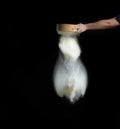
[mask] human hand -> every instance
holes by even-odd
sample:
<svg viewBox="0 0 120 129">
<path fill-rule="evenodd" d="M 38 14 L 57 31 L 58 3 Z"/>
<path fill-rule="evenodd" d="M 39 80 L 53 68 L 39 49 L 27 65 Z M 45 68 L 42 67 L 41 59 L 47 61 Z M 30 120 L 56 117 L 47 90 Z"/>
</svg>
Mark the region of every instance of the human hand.
<svg viewBox="0 0 120 129">
<path fill-rule="evenodd" d="M 79 25 L 78 23 L 75 27 L 74 29 L 73 27 L 73 31 L 79 34 L 86 31 L 87 29 L 86 25 L 81 23 Z"/>
</svg>

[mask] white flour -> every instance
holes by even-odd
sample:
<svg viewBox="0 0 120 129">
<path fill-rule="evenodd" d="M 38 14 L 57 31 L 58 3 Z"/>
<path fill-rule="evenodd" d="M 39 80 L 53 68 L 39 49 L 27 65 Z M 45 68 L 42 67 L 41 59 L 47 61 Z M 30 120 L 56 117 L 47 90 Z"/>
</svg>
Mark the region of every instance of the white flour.
<svg viewBox="0 0 120 129">
<path fill-rule="evenodd" d="M 59 97 L 65 97 L 70 100 L 70 102 L 74 103 L 75 102 L 81 97 L 84 96 L 87 86 L 87 72 L 82 62 L 79 57 L 80 57 L 81 51 L 80 47 L 77 40 L 77 36 L 71 33 L 59 32 L 58 32 L 61 36 L 59 42 L 59 57 L 55 66 L 54 73 L 53 72 L 53 77 L 54 87 L 56 92 Z"/>
</svg>

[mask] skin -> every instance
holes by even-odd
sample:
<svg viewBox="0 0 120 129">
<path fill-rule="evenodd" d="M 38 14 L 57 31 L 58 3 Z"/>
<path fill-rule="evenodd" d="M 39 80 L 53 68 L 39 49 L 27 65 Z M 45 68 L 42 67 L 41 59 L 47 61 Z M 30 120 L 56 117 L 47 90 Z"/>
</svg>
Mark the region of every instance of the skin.
<svg viewBox="0 0 120 129">
<path fill-rule="evenodd" d="M 84 24 L 83 23 L 77 24 L 75 28 L 73 28 L 73 31 L 79 34 L 84 32 L 88 30 L 98 30 L 107 29 L 118 26 L 119 25 L 120 25 L 115 18 L 109 18 L 111 19 L 100 20 L 95 22 Z"/>
</svg>

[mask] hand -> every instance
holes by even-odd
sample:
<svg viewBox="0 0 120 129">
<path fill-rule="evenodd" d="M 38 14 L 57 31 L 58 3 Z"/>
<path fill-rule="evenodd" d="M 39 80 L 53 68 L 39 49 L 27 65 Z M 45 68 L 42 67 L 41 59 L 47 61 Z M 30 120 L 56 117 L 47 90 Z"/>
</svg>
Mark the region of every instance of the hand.
<svg viewBox="0 0 120 129">
<path fill-rule="evenodd" d="M 81 33 L 87 30 L 87 28 L 85 24 L 79 23 L 81 24 L 77 24 L 75 28 L 73 28 L 73 31 L 80 34 Z"/>
</svg>

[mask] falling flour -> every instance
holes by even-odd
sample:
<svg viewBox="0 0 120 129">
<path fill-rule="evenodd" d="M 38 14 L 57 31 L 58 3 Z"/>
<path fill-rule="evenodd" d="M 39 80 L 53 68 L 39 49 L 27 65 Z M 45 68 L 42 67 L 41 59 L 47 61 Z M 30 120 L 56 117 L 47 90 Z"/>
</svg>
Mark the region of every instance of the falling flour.
<svg viewBox="0 0 120 129">
<path fill-rule="evenodd" d="M 59 56 L 54 69 L 53 76 L 54 87 L 56 92 L 59 97 L 66 97 L 72 103 L 73 103 L 80 99 L 79 98 L 84 96 L 87 86 L 88 79 L 87 77 L 87 73 L 86 69 L 83 64 L 80 58 L 81 50 L 81 49 L 78 42 L 77 37 L 75 34 L 71 33 L 61 32 L 57 32 L 60 34 L 60 38 L 58 46 L 59 46 Z"/>
</svg>

